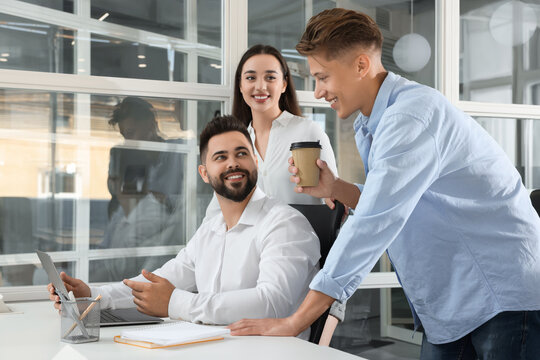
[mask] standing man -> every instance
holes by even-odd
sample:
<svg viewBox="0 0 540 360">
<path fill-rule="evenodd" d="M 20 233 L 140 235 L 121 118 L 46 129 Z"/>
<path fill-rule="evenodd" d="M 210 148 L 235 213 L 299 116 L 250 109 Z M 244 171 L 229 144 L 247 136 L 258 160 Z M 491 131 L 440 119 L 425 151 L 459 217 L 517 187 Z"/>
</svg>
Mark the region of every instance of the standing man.
<svg viewBox="0 0 540 360">
<path fill-rule="evenodd" d="M 319 186 L 311 188 L 298 187 L 297 191 L 320 197 L 335 198 L 356 210 L 344 225 L 322 269 L 310 284 L 311 290 L 296 313 L 284 319 L 244 320 L 231 325 L 232 334 L 295 335 L 310 325 L 335 300 L 344 301 L 352 295 L 386 249 L 411 306 L 416 327 L 424 326 L 421 359 L 534 359 L 540 353 L 540 220 L 534 210 L 518 173 L 500 147 L 474 120 L 450 104 L 439 92 L 386 71 L 381 64 L 382 35 L 374 21 L 363 13 L 343 9 L 325 10 L 310 20 L 296 49 L 308 59 L 311 73 L 316 79 L 315 97 L 327 100 L 340 118 L 346 118 L 359 109 L 361 113 L 354 122 L 355 139 L 366 170 L 365 185 L 351 184 L 335 177 L 324 162 L 317 160 L 321 171 Z M 296 175 L 297 169 L 291 165 L 290 171 Z"/>
</svg>

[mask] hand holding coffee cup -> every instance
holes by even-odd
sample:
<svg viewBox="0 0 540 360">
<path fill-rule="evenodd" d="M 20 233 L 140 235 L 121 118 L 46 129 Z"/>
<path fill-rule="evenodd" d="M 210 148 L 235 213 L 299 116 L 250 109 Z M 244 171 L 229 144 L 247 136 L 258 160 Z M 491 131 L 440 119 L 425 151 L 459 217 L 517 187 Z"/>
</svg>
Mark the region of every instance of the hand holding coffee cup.
<svg viewBox="0 0 540 360">
<path fill-rule="evenodd" d="M 294 162 L 293 157 L 290 157 L 288 161 L 290 165 L 288 169 L 291 174 L 290 179 L 291 182 L 296 184 L 294 191 L 298 193 L 304 193 L 317 198 L 332 198 L 333 191 L 337 178 L 330 169 L 325 161 L 319 159 L 315 162 L 319 169 L 319 182 L 317 186 L 302 187 L 298 185 L 301 179 L 297 176 L 298 170 Z"/>
<path fill-rule="evenodd" d="M 292 143 L 290 149 L 297 172 L 296 175 L 300 180 L 296 185 L 301 187 L 308 186 L 317 186 L 319 182 L 319 168 L 316 163 L 320 156 L 321 146 L 319 141 L 312 142 L 308 141 L 303 142 L 298 142 Z"/>
</svg>

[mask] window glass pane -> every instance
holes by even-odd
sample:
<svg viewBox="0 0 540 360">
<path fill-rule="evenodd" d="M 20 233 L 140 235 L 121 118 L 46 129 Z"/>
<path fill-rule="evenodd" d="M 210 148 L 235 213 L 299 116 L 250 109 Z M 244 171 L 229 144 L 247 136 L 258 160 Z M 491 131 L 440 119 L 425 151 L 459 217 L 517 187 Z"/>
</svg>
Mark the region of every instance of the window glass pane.
<svg viewBox="0 0 540 360">
<path fill-rule="evenodd" d="M 185 75 L 186 71 L 185 67 L 186 55 L 180 52 L 170 51 L 166 47 L 149 46 L 141 43 L 100 36 L 96 35 L 92 35 L 91 48 L 91 75 L 120 77 L 144 79 L 172 81 L 185 81 Z"/>
<path fill-rule="evenodd" d="M 463 100 L 520 104 L 539 104 L 535 88 L 540 82 L 540 59 L 539 55 L 540 33 L 537 28 L 538 22 L 537 8 L 540 4 L 539 0 L 527 1 L 509 1 L 487 0 L 485 1 L 460 1 L 460 8 L 460 98 Z"/>
<path fill-rule="evenodd" d="M 198 60 L 198 83 L 221 84 L 221 70 L 222 68 L 221 61 L 207 58 L 203 57 L 199 57 Z"/>
<path fill-rule="evenodd" d="M 44 269 L 40 265 L 28 264 L 18 265 L 0 266 L 0 287 L 37 285 L 46 285 L 50 282 Z M 69 274 L 74 274 L 75 264 L 74 262 L 54 262 L 59 272 L 64 271 Z"/>
<path fill-rule="evenodd" d="M 518 119 L 499 118 L 477 117 L 476 119 L 481 126 L 492 136 L 503 149 L 520 174 L 526 187 L 530 189 L 536 188 L 540 188 L 540 142 L 534 140 L 540 139 L 540 120 Z"/>
<path fill-rule="evenodd" d="M 222 0 L 199 0 L 195 1 L 191 0 L 194 5 L 196 2 L 197 10 L 197 38 L 199 43 L 213 46 L 221 48 L 221 6 Z"/>
<path fill-rule="evenodd" d="M 127 0 L 110 1 L 92 0 L 91 11 L 92 22 L 86 17 L 75 15 L 64 15 L 68 20 L 80 20 L 80 27 L 70 29 L 55 25 L 55 19 L 51 19 L 50 24 L 32 20 L 40 16 L 38 8 L 28 8 L 28 19 L 0 13 L 0 68 L 35 71 L 170 81 L 181 81 L 220 84 L 222 69 L 221 33 L 222 23 L 222 8 L 220 0 L 189 1 L 171 0 L 143 0 L 134 2 Z"/>
<path fill-rule="evenodd" d="M 435 0 L 414 1 L 411 14 L 411 2 L 407 0 L 399 1 L 368 1 L 348 2 L 342 6 L 365 13 L 374 19 L 380 28 L 384 38 L 382 53 L 382 62 L 386 69 L 418 82 L 431 86 L 435 86 Z M 296 52 L 295 47 L 301 36 L 310 17 L 326 9 L 335 7 L 337 3 L 330 1 L 309 1 L 312 6 L 312 12 L 308 14 L 307 1 L 298 1 L 294 2 L 283 0 L 276 2 L 271 2 L 260 0 L 249 1 L 248 34 L 248 45 L 252 46 L 259 43 L 271 45 L 280 50 L 289 64 L 297 90 L 314 90 L 313 82 L 310 76 L 306 60 Z"/>
<path fill-rule="evenodd" d="M 202 128 L 222 107 L 222 102 L 155 98 L 137 98 L 114 95 L 94 95 L 1 89 L 0 94 L 0 255 L 33 253 L 36 248 L 50 252 L 76 250 L 75 241 L 88 244 L 90 250 L 98 253 L 93 258 L 119 256 L 115 249 L 153 246 L 166 247 L 155 256 L 170 254 L 169 246 L 183 245 L 193 234 L 186 229 L 195 229 L 202 219 L 211 195 L 210 186 L 185 174 L 197 172 L 198 150 L 195 139 Z M 186 211 L 188 189 L 197 193 L 195 211 Z M 123 105 L 113 115 L 120 101 Z"/>
<path fill-rule="evenodd" d="M 168 261 L 176 256 L 176 254 L 172 255 L 156 256 L 149 256 L 127 257 L 108 259 L 90 261 L 89 283 L 102 282 L 111 282 L 119 281 L 139 275 L 142 269 L 146 269 L 149 271 L 153 271 L 160 267 Z"/>
<path fill-rule="evenodd" d="M 95 19 L 101 19 L 105 22 L 112 23 L 168 36 L 179 38 L 185 38 L 185 23 L 186 19 L 185 6 L 185 1 L 181 0 L 140 0 L 136 1 L 122 0 L 111 1 L 107 0 L 91 0 L 91 17 Z"/>
<path fill-rule="evenodd" d="M 20 1 L 31 4 L 45 7 L 70 13 L 73 13 L 74 7 L 74 0 L 20 0 Z"/>
<path fill-rule="evenodd" d="M 73 73 L 74 65 L 73 47 L 72 42 L 74 38 L 75 32 L 70 29 L 13 16 L 0 13 L 0 69 L 23 70 L 64 73 Z"/>
<path fill-rule="evenodd" d="M 392 289 L 392 297 L 386 295 L 390 289 L 364 289 L 356 291 L 347 303 L 345 320 L 336 327 L 331 343 L 331 347 L 369 359 L 419 359 L 421 346 L 411 343 L 412 331 L 401 339 L 392 332 L 392 327 L 401 322 L 407 322 L 413 319 L 406 300 L 398 297 L 397 293 L 404 292 L 400 289 Z M 421 338 L 422 334 L 417 332 L 414 338 Z M 386 304 L 391 304 L 390 308 Z"/>
</svg>

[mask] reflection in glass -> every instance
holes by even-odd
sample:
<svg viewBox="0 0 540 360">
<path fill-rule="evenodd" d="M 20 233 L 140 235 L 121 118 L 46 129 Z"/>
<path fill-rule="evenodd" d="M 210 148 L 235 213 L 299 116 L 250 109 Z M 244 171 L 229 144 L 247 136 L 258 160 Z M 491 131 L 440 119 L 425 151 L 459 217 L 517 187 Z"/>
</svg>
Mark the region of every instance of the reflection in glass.
<svg viewBox="0 0 540 360">
<path fill-rule="evenodd" d="M 74 56 L 73 43 L 75 32 L 70 29 L 0 13 L 0 69 L 37 71 L 69 74 L 74 72 Z"/>
<path fill-rule="evenodd" d="M 18 265 L 0 266 L 0 287 L 16 286 L 45 285 L 50 282 L 45 271 L 41 266 L 37 266 L 33 264 L 28 264 L 24 265 Z M 75 262 L 54 262 L 59 272 L 64 271 L 70 274 L 74 274 Z"/>
<path fill-rule="evenodd" d="M 175 52 L 164 47 L 150 46 L 140 43 L 95 35 L 92 35 L 91 50 L 91 75 L 108 76 L 169 81 L 185 81 L 186 77 L 185 61 L 186 55 L 180 52 Z"/>
<path fill-rule="evenodd" d="M 540 138 L 540 120 L 497 118 L 477 117 L 476 120 L 495 140 L 503 149 L 520 174 L 525 185 L 528 189 L 540 188 L 540 142 L 534 140 Z"/>
<path fill-rule="evenodd" d="M 185 38 L 185 21 L 186 17 L 185 8 L 185 1 L 181 0 L 148 0 L 128 1 L 122 0 L 118 1 L 100 0 L 91 0 L 91 17 L 95 19 L 102 19 L 102 21 L 116 24 L 177 38 Z"/>
<path fill-rule="evenodd" d="M 533 86 L 540 82 L 540 76 L 537 71 L 540 67 L 540 59 L 538 49 L 540 42 L 540 33 L 537 29 L 537 13 L 535 9 L 540 5 L 540 1 L 505 1 L 492 0 L 488 1 L 460 1 L 461 22 L 460 53 L 460 98 L 464 100 L 488 102 L 522 104 L 538 104 Z"/>
<path fill-rule="evenodd" d="M 130 100 L 133 109 L 119 111 L 114 122 L 109 123 L 118 104 L 126 101 L 125 97 L 105 95 L 71 94 L 1 89 L 0 97 L 0 254 L 31 254 L 36 249 L 52 252 L 76 250 L 74 243 L 87 241 L 92 253 L 109 258 L 109 249 L 154 246 L 182 245 L 193 234 L 188 234 L 186 223 L 200 224 L 211 193 L 209 186 L 193 179 L 193 184 L 186 184 L 188 154 L 196 154 L 196 137 L 200 128 L 221 111 L 222 102 L 155 98 Z M 153 266 L 114 259 L 111 267 L 117 275 L 107 274 L 100 279 L 116 280 L 117 276 Z M 3 277 L 5 284 L 31 285 L 35 266 L 31 265 L 23 273 L 24 280 Z M 186 213 L 186 189 L 198 192 L 195 212 Z M 194 174 L 197 170 L 197 162 L 195 156 L 189 167 Z M 188 120 L 187 114 L 197 114 Z M 5 275 L 16 270 L 4 270 Z M 123 270 L 120 262 L 127 266 Z"/>
<path fill-rule="evenodd" d="M 166 255 L 164 256 L 149 256 L 127 257 L 108 259 L 90 261 L 89 281 L 90 283 L 103 282 L 114 282 L 139 275 L 143 268 L 152 271 L 160 267 L 168 261 L 177 255 Z"/>
<path fill-rule="evenodd" d="M 414 0 L 414 12 L 411 12 L 411 1 L 407 0 L 382 2 L 368 1 L 347 2 L 346 7 L 369 15 L 377 22 L 384 38 L 382 53 L 382 62 L 386 69 L 406 77 L 411 80 L 433 87 L 435 83 L 435 24 L 435 0 Z M 336 7 L 336 3 L 332 1 L 308 1 L 300 1 L 294 2 L 283 0 L 270 2 L 262 0 L 251 0 L 248 5 L 248 45 L 252 46 L 258 43 L 271 45 L 280 50 L 289 64 L 295 85 L 297 90 L 313 90 L 314 88 L 309 72 L 307 61 L 295 51 L 295 47 L 303 32 L 306 24 L 310 17 L 326 9 Z M 406 59 L 417 56 L 423 48 L 425 55 L 424 60 L 428 58 L 427 64 L 423 61 L 424 66 L 411 68 L 407 67 L 408 71 L 403 70 L 395 62 L 393 51 L 396 42 L 405 35 L 409 35 L 413 27 L 414 33 L 423 38 L 421 43 L 412 42 L 412 46 L 406 46 Z M 427 48 L 431 48 L 429 58 L 426 53 Z M 311 13 L 307 14 L 308 9 L 312 9 Z"/>
<path fill-rule="evenodd" d="M 74 5 L 74 0 L 20 0 L 20 1 L 31 4 L 45 7 L 70 13 L 73 13 Z"/>
<path fill-rule="evenodd" d="M 404 313 L 399 315 L 407 316 L 407 312 L 408 305 L 405 299 L 397 296 L 392 298 L 392 306 L 390 312 L 385 306 L 381 307 L 381 298 L 388 289 L 371 289 L 367 290 L 357 290 L 347 302 L 345 320 L 337 326 L 330 346 L 365 358 L 397 358 L 418 359 L 420 354 L 420 346 L 390 338 L 388 328 L 396 322 L 385 323 L 381 320 L 387 318 L 388 313 L 394 313 L 403 307 Z M 402 292 L 402 289 L 391 289 L 397 293 Z M 408 316 L 411 316 L 410 310 L 408 310 Z M 421 334 L 416 334 L 415 337 L 421 336 Z"/>
<path fill-rule="evenodd" d="M 105 249 L 114 248 L 130 248 L 140 246 L 158 246 L 179 244 L 183 239 L 185 224 L 184 207 L 185 150 L 177 146 L 187 143 L 185 139 L 166 139 L 159 129 L 154 108 L 148 101 L 137 97 L 126 97 L 115 106 L 110 117 L 109 124 L 117 128 L 124 139 L 124 143 L 110 148 L 107 185 L 110 196 L 106 209 L 107 219 L 102 241 L 96 244 L 91 244 L 91 248 Z M 144 147 L 149 143 L 155 143 L 156 148 Z M 105 206 L 102 202 L 94 202 L 94 206 Z"/>
<path fill-rule="evenodd" d="M 70 29 L 21 17 L 0 14 L 0 69 L 25 70 L 58 73 L 62 73 L 171 81 L 185 81 L 196 82 L 198 77 L 204 83 L 221 84 L 222 60 L 221 42 L 222 8 L 220 0 L 189 1 L 161 0 L 143 0 L 135 2 L 123 0 L 113 1 L 91 0 L 91 17 L 100 21 L 99 26 L 95 20 L 90 22 L 82 15 L 65 15 L 67 20 L 80 19 L 82 26 Z M 55 2 L 44 2 L 35 0 L 30 2 L 57 10 L 72 8 L 73 1 Z M 187 10 L 197 15 L 188 24 Z M 28 14 L 31 18 L 39 14 Z"/>
<path fill-rule="evenodd" d="M 198 57 L 198 83 L 219 84 L 221 83 L 221 72 L 222 66 L 221 61 L 213 59 L 202 57 Z"/>
<path fill-rule="evenodd" d="M 199 0 L 195 1 L 191 0 L 193 4 L 196 4 L 197 8 L 197 37 L 198 43 L 209 45 L 221 48 L 221 24 L 222 26 L 221 12 L 222 0 Z"/>
</svg>

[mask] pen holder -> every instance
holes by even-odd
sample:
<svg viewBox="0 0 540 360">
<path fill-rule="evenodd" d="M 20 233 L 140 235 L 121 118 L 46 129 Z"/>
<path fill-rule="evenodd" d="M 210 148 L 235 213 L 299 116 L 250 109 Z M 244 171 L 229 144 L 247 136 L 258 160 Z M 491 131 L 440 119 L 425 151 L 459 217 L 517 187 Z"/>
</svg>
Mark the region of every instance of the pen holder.
<svg viewBox="0 0 540 360">
<path fill-rule="evenodd" d="M 69 343 L 83 343 L 97 341 L 99 340 L 100 322 L 100 304 L 99 299 L 85 298 L 77 298 L 76 300 L 64 301 L 61 306 L 61 341 Z"/>
</svg>

